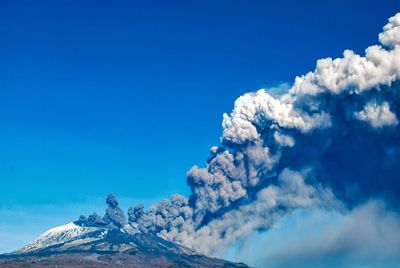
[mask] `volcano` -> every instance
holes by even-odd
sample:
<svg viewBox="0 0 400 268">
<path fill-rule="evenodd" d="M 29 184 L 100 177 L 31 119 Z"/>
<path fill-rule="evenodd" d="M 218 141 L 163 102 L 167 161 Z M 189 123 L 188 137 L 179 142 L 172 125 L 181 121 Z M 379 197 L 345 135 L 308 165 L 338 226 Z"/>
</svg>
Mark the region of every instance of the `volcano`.
<svg viewBox="0 0 400 268">
<path fill-rule="evenodd" d="M 235 263 L 215 258 L 205 256 L 185 247 L 163 239 L 151 233 L 141 233 L 131 234 L 120 229 L 80 226 L 72 221 L 71 223 L 48 230 L 32 242 L 20 249 L 14 252 L 0 256 L 0 267 L 66 267 L 70 268 L 75 267 L 230 267 L 234 268 L 239 267 L 243 268 L 248 266 L 242 263 Z"/>
</svg>

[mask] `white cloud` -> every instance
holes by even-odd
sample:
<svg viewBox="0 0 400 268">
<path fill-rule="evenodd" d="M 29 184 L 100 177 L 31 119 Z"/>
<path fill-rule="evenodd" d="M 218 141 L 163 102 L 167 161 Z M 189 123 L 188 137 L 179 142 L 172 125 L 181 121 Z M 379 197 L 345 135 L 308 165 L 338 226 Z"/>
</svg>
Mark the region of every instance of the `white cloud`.
<svg viewBox="0 0 400 268">
<path fill-rule="evenodd" d="M 398 125 L 398 120 L 395 114 L 390 111 L 389 103 L 384 101 L 381 105 L 374 102 L 370 102 L 365 105 L 363 110 L 355 113 L 356 118 L 360 120 L 368 122 L 374 128 L 381 128 L 387 126 L 394 126 Z"/>
<path fill-rule="evenodd" d="M 295 141 L 294 138 L 289 135 L 285 135 L 278 131 L 275 131 L 274 134 L 274 138 L 277 143 L 283 146 L 293 147 L 295 145 Z"/>
<path fill-rule="evenodd" d="M 380 34 L 379 35 L 379 39 L 381 43 L 387 46 L 394 46 L 400 43 L 400 13 L 397 13 L 397 14 L 389 19 L 389 23 L 384 26 L 384 32 Z"/>
<path fill-rule="evenodd" d="M 280 127 L 285 128 L 296 128 L 303 132 L 308 132 L 316 128 L 325 128 L 331 126 L 330 115 L 322 111 L 310 115 L 294 108 L 294 101 L 296 100 L 287 94 L 282 95 L 278 98 L 274 98 L 263 89 L 253 93 L 248 93 L 238 98 L 235 102 L 234 109 L 230 115 L 224 114 L 223 119 L 223 130 L 222 141 L 238 144 L 242 144 L 248 141 L 256 142 L 260 137 L 258 129 L 265 129 L 267 124 L 271 125 L 275 124 Z"/>
<path fill-rule="evenodd" d="M 350 50 L 345 50 L 343 54 L 343 58 L 331 59 L 333 58 L 318 59 L 315 71 L 296 78 L 295 83 L 290 92 L 292 95 L 316 95 L 320 93 L 327 92 L 334 94 L 347 94 L 358 93 L 382 85 L 390 86 L 393 82 L 399 78 L 400 74 L 400 47 L 396 47 L 392 50 L 386 50 L 379 46 L 372 46 L 367 48 L 365 57 L 356 54 Z"/>
<path fill-rule="evenodd" d="M 384 32 L 380 34 L 380 39 L 385 45 L 392 44 L 388 49 L 378 45 L 368 47 L 365 51 L 365 56 L 360 56 L 349 50 L 345 50 L 342 58 L 333 59 L 327 58 L 318 60 L 314 71 L 302 76 L 296 77 L 294 84 L 286 94 L 277 94 L 269 93 L 268 89 L 262 89 L 254 93 L 247 93 L 236 100 L 233 110 L 230 115 L 223 114 L 223 133 L 221 140 L 227 144 L 243 144 L 260 140 L 262 133 L 267 132 L 269 127 L 277 127 L 283 129 L 295 129 L 303 133 L 307 133 L 313 130 L 332 127 L 332 120 L 335 116 L 336 109 L 324 104 L 324 94 L 328 95 L 331 100 L 357 96 L 366 100 L 371 97 L 363 93 L 367 91 L 377 90 L 374 94 L 384 98 L 389 98 L 385 93 L 393 89 L 389 88 L 392 83 L 400 78 L 400 45 L 395 45 L 400 43 L 400 12 L 393 17 L 389 19 L 389 23 L 384 27 Z M 384 104 L 381 109 L 377 106 L 367 106 L 366 111 L 359 114 L 358 118 L 364 118 L 378 127 L 393 125 L 397 122 L 396 116 Z M 346 108 L 348 113 L 354 112 L 357 107 L 349 103 Z M 375 120 L 368 117 L 378 115 Z"/>
</svg>

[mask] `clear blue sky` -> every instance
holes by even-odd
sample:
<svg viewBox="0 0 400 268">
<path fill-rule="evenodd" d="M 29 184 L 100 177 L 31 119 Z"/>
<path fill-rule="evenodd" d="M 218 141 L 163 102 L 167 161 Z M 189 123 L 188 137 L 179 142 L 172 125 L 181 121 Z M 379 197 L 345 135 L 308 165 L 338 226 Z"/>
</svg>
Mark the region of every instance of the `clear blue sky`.
<svg viewBox="0 0 400 268">
<path fill-rule="evenodd" d="M 102 204 L 102 199 L 111 191 L 124 200 L 125 207 L 135 200 L 153 201 L 176 192 L 188 194 L 185 179 L 186 172 L 194 164 L 203 165 L 208 155 L 208 149 L 219 142 L 222 113 L 230 111 L 236 98 L 245 92 L 286 82 L 291 83 L 296 75 L 303 74 L 313 69 L 318 57 L 339 57 L 344 49 L 349 48 L 361 54 L 368 45 L 377 43 L 377 35 L 389 17 L 400 11 L 400 2 L 393 0 L 357 1 L 165 1 L 0 1 L 0 252 L 37 235 L 34 231 L 47 229 L 54 222 L 40 220 L 54 213 L 62 222 Z M 29 235 L 5 242 L 6 234 L 29 226 Z M 16 215 L 9 212 L 17 208 L 22 212 Z"/>
</svg>

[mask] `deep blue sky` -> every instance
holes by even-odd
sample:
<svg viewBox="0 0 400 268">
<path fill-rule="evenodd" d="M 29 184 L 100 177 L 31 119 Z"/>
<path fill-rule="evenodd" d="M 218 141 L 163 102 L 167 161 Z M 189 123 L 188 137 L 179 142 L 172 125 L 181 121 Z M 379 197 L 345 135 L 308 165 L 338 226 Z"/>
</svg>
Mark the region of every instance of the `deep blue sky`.
<svg viewBox="0 0 400 268">
<path fill-rule="evenodd" d="M 0 7 L 0 209 L 16 207 L 21 209 L 44 206 L 63 207 L 99 199 L 111 191 L 124 199 L 156 200 L 176 192 L 188 194 L 185 179 L 186 172 L 193 164 L 204 165 L 210 146 L 218 144 L 221 128 L 222 113 L 230 111 L 236 98 L 245 92 L 285 82 L 292 82 L 295 75 L 304 74 L 314 68 L 316 59 L 329 56 L 338 58 L 344 49 L 349 48 L 361 54 L 368 45 L 377 43 L 377 35 L 389 17 L 400 11 L 400 3 L 394 0 L 356 1 L 143 1 L 3 1 Z M 0 231 L 10 224 L 15 225 L 15 220 L 3 216 L 0 220 Z M 38 222 L 38 229 L 46 224 Z M 17 222 L 23 224 L 22 218 Z"/>
</svg>

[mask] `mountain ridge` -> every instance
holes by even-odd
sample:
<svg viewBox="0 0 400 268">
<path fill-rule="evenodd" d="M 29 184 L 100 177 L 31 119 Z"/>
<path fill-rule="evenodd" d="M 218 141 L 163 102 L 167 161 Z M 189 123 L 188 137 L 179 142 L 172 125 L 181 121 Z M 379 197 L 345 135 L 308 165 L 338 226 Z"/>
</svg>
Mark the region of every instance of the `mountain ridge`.
<svg viewBox="0 0 400 268">
<path fill-rule="evenodd" d="M 163 239 L 156 235 L 149 233 L 141 233 L 131 234 L 119 229 L 80 226 L 75 223 L 70 223 L 53 228 L 45 232 L 32 242 L 28 244 L 20 249 L 8 254 L 0 255 L 0 266 L 13 267 L 47 267 L 51 266 L 66 267 L 233 267 L 249 267 L 244 264 L 231 262 L 215 258 L 205 256 L 185 247 Z"/>
</svg>

